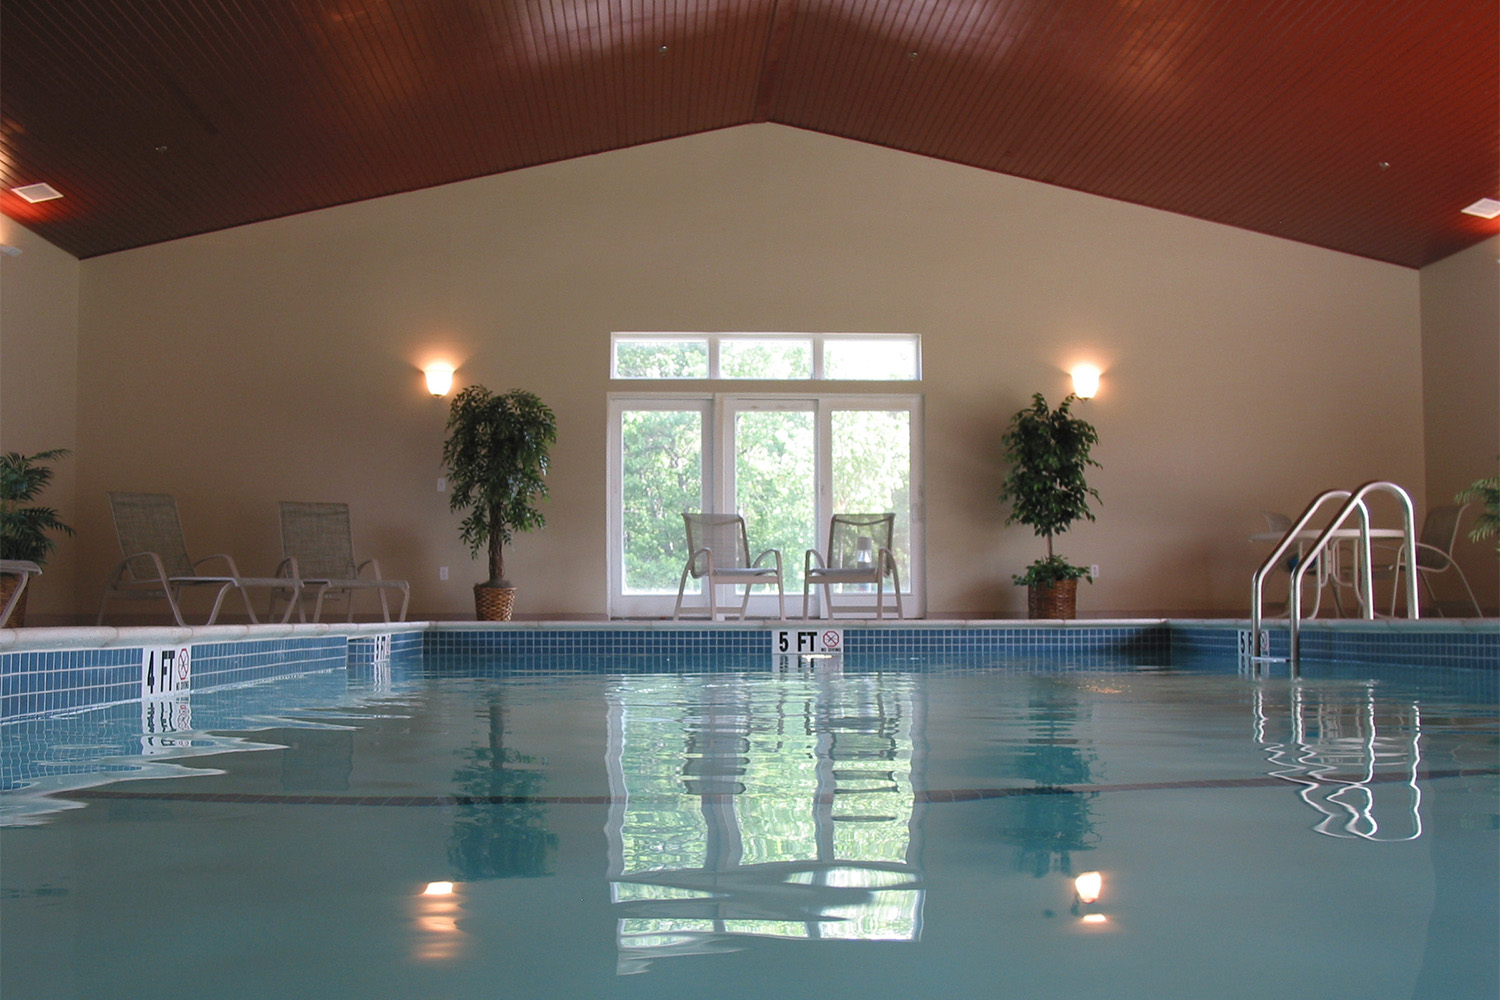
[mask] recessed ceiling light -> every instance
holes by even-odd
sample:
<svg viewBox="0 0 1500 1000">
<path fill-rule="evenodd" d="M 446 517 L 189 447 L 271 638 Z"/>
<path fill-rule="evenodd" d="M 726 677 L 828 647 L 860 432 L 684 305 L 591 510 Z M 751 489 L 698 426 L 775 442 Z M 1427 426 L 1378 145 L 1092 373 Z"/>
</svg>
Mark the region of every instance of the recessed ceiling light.
<svg viewBox="0 0 1500 1000">
<path fill-rule="evenodd" d="M 50 185 L 45 182 L 11 188 L 13 193 L 30 203 L 34 203 L 56 199 L 63 197 L 62 193 L 58 191 Z"/>
<path fill-rule="evenodd" d="M 1465 213 L 1488 219 L 1493 219 L 1500 216 L 1500 200 L 1488 198 L 1482 198 L 1461 210 Z"/>
</svg>

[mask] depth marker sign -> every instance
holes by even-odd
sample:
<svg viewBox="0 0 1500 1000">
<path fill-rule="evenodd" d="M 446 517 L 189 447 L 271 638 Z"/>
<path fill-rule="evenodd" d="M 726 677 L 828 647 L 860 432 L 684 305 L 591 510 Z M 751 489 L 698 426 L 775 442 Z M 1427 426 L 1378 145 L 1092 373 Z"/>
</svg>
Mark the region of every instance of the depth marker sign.
<svg viewBox="0 0 1500 1000">
<path fill-rule="evenodd" d="M 786 654 L 797 655 L 841 653 L 843 648 L 843 630 L 834 628 L 809 628 L 805 629 L 779 629 L 772 632 L 774 654 Z"/>
<path fill-rule="evenodd" d="M 189 691 L 191 678 L 189 649 L 185 646 L 175 648 L 143 649 L 141 676 L 141 696 L 143 700 L 171 697 Z"/>
</svg>

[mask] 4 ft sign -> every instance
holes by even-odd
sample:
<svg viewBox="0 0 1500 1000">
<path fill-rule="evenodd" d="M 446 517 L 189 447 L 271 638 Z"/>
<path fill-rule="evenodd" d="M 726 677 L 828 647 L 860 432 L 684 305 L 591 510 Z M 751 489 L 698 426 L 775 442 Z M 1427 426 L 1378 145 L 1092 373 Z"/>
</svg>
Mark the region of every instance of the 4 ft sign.
<svg viewBox="0 0 1500 1000">
<path fill-rule="evenodd" d="M 191 678 L 191 662 L 188 647 L 143 649 L 141 676 L 141 696 L 143 700 L 168 697 L 189 691 Z"/>
</svg>

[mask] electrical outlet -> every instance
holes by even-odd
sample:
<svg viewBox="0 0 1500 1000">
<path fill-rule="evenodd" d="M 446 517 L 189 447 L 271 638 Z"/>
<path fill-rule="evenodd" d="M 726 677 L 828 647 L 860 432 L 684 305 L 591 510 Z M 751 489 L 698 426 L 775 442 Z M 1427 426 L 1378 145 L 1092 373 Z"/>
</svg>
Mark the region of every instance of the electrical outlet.
<svg viewBox="0 0 1500 1000">
<path fill-rule="evenodd" d="M 440 494 L 446 492 L 447 486 L 446 477 L 439 477 L 437 480 L 437 490 Z"/>
<path fill-rule="evenodd" d="M 1099 576 L 1099 564 L 1091 564 L 1089 567 L 1089 574 L 1092 579 L 1097 580 Z"/>
<path fill-rule="evenodd" d="M 438 570 L 438 579 L 441 581 L 447 581 L 449 577 L 449 567 L 445 566 L 440 566 Z"/>
</svg>

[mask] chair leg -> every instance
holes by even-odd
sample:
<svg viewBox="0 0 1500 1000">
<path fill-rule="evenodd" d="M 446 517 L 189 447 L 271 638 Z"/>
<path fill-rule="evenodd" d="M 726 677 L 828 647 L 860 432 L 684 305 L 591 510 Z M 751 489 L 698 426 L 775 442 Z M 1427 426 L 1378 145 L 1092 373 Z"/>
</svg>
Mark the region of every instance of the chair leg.
<svg viewBox="0 0 1500 1000">
<path fill-rule="evenodd" d="M 1450 559 L 1450 563 L 1456 571 L 1468 594 L 1469 599 L 1474 609 L 1475 617 L 1483 617 L 1483 613 L 1480 607 L 1476 597 L 1461 567 L 1454 561 Z"/>
<path fill-rule="evenodd" d="M 786 621 L 784 598 L 784 584 L 779 574 L 776 581 L 778 592 L 778 601 L 779 621 Z"/>
<path fill-rule="evenodd" d="M 802 610 L 802 620 L 808 620 L 809 604 L 809 595 L 812 584 L 804 576 L 804 586 Z"/>
<path fill-rule="evenodd" d="M 673 620 L 679 620 L 686 580 L 689 574 L 691 563 L 684 568 L 680 579 L 679 588 L 673 613 Z"/>
</svg>

